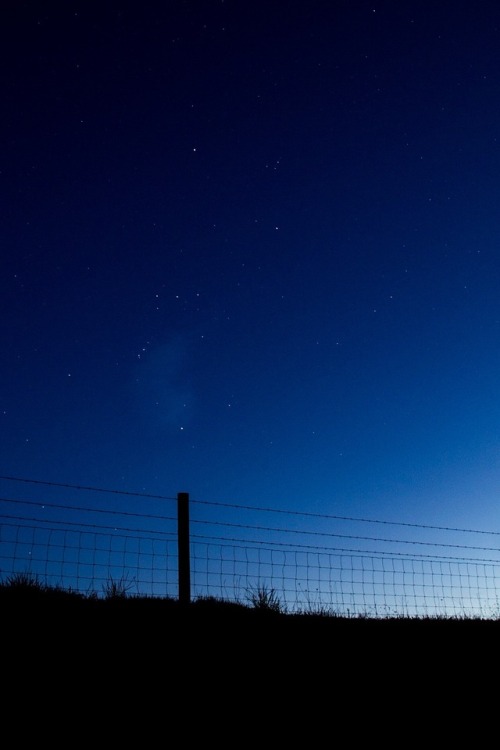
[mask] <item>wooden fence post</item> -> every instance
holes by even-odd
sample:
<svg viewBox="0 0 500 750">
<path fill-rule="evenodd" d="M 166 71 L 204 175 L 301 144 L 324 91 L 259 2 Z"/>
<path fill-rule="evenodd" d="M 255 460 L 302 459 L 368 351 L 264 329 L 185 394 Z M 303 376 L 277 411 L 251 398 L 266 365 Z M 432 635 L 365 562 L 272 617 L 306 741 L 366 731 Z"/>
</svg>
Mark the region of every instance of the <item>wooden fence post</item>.
<svg viewBox="0 0 500 750">
<path fill-rule="evenodd" d="M 189 527 L 189 494 L 184 492 L 179 492 L 177 496 L 178 530 L 178 586 L 179 604 L 190 604 L 191 595 L 190 588 L 190 550 Z"/>
</svg>

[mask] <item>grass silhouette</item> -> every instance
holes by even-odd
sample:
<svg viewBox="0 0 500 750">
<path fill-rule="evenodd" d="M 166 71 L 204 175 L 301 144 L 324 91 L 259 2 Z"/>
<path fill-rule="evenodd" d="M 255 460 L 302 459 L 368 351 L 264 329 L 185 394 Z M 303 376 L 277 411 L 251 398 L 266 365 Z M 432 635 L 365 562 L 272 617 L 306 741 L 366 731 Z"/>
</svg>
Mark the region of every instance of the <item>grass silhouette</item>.
<svg viewBox="0 0 500 750">
<path fill-rule="evenodd" d="M 349 685 L 352 695 L 361 689 L 373 691 L 373 681 L 389 695 L 416 684 L 415 675 L 437 673 L 442 680 L 472 661 L 486 663 L 496 651 L 500 619 L 484 620 L 474 617 L 395 617 L 345 616 L 312 603 L 303 612 L 288 612 L 277 591 L 260 584 L 246 592 L 246 601 L 230 601 L 212 596 L 199 596 L 187 605 L 172 597 L 144 596 L 131 592 L 129 580 L 112 579 L 98 592 L 85 593 L 50 585 L 28 573 L 19 573 L 0 580 L 0 607 L 4 652 L 12 657 L 11 682 L 20 674 L 44 680 L 55 674 L 60 685 L 69 685 L 76 693 L 81 687 L 82 674 L 93 689 L 121 691 L 133 689 L 137 696 L 140 686 L 164 681 L 184 685 L 195 679 L 211 694 L 213 679 L 244 691 L 253 678 L 258 695 L 263 690 L 287 689 L 299 680 L 312 683 L 330 675 L 337 686 Z"/>
<path fill-rule="evenodd" d="M 285 622 L 309 621 L 336 623 L 371 623 L 375 626 L 384 623 L 500 623 L 500 616 L 490 618 L 462 615 L 393 615 L 375 617 L 367 614 L 342 614 L 322 604 L 308 604 L 304 609 L 289 611 L 276 589 L 260 583 L 246 590 L 246 603 L 213 596 L 202 596 L 194 598 L 188 605 L 182 604 L 174 597 L 162 597 L 130 593 L 133 585 L 126 577 L 115 579 L 111 578 L 103 585 L 100 597 L 94 589 L 86 593 L 57 585 L 46 584 L 40 577 L 28 572 L 19 572 L 10 575 L 0 581 L 0 600 L 4 613 L 13 613 L 29 606 L 45 607 L 49 612 L 51 607 L 70 608 L 75 605 L 86 611 L 109 611 L 114 607 L 119 607 L 121 612 L 168 612 L 183 617 L 242 619 L 264 619 L 269 622 L 269 615 L 276 621 Z"/>
</svg>

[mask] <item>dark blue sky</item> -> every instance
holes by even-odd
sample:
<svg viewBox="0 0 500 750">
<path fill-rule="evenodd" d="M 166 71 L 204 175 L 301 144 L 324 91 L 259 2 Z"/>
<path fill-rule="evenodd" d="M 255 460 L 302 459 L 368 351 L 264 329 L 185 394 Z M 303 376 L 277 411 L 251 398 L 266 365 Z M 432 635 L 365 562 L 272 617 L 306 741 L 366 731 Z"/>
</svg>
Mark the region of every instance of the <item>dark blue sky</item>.
<svg viewBox="0 0 500 750">
<path fill-rule="evenodd" d="M 183 489 L 196 498 L 404 520 L 498 528 L 500 324 L 500 7 L 494 2 L 206 2 L 174 1 L 161 3 L 11 3 L 1 9 L 1 292 L 0 449 L 3 474 L 172 495 Z"/>
</svg>

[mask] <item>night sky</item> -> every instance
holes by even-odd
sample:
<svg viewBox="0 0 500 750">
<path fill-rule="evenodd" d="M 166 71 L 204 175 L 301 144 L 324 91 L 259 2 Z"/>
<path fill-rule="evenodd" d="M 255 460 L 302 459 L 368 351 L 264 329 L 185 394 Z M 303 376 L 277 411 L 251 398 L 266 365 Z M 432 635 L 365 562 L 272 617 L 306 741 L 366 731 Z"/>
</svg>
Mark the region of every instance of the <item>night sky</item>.
<svg viewBox="0 0 500 750">
<path fill-rule="evenodd" d="M 500 6 L 495 2 L 428 2 L 173 0 L 169 2 L 5 2 L 0 13 L 1 92 L 0 229 L 1 274 L 0 469 L 6 475 L 169 495 L 185 490 L 196 499 L 408 521 L 499 529 L 500 431 Z"/>
</svg>

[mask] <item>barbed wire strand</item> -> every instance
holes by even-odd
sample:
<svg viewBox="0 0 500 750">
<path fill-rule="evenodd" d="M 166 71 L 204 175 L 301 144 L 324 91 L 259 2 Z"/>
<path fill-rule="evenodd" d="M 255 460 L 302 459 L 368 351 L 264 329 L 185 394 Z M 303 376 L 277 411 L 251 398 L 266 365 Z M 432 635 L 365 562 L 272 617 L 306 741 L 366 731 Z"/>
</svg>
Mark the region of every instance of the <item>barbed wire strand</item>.
<svg viewBox="0 0 500 750">
<path fill-rule="evenodd" d="M 216 501 L 210 501 L 198 500 L 190 497 L 190 503 L 195 504 L 261 512 L 301 516 L 306 517 L 364 523 L 398 526 L 450 532 L 478 534 L 500 536 L 500 531 L 446 526 L 408 522 L 330 514 L 305 511 L 291 510 Z M 177 497 L 145 493 L 133 492 L 89 486 L 51 482 L 27 478 L 0 475 L 0 480 L 37 484 L 56 487 L 132 496 L 156 499 L 177 500 Z"/>
<path fill-rule="evenodd" d="M 456 562 L 470 562 L 500 564 L 500 558 L 480 558 L 460 556 L 418 553 L 414 552 L 388 551 L 338 547 L 328 547 L 298 543 L 267 541 L 229 537 L 221 537 L 198 534 L 191 534 L 191 539 L 216 541 L 223 544 L 228 542 L 233 543 L 241 549 L 253 549 L 249 544 L 255 545 L 265 549 L 283 548 L 287 551 L 306 550 L 326 554 L 351 554 L 372 557 L 377 559 L 394 558 L 437 560 Z"/>
<path fill-rule="evenodd" d="M 448 543 L 428 542 L 417 540 L 405 540 L 338 533 L 306 530 L 288 529 L 273 527 L 269 527 L 254 525 L 247 525 L 220 521 L 194 520 L 191 523 L 212 525 L 236 528 L 242 528 L 261 531 L 306 535 L 353 539 L 389 543 L 454 548 L 500 552 L 500 548 L 490 547 L 484 547 L 472 545 L 465 545 Z"/>
<path fill-rule="evenodd" d="M 153 514 L 130 512 L 132 511 L 120 511 L 108 509 L 96 508 L 91 508 L 82 506 L 66 505 L 42 501 L 31 501 L 23 499 L 0 497 L 0 501 L 10 503 L 34 506 L 41 508 L 55 508 L 67 510 L 76 510 L 85 512 L 106 514 L 109 515 L 117 515 L 162 520 L 176 520 L 176 518 Z"/>
<path fill-rule="evenodd" d="M 73 484 L 52 482 L 27 478 L 8 476 L 0 476 L 0 480 L 35 484 L 61 488 L 73 489 L 103 493 L 107 493 L 130 496 L 156 499 L 177 500 L 177 497 L 127 491 L 121 490 L 102 488 L 91 486 L 77 485 Z"/>
<path fill-rule="evenodd" d="M 0 514 L 0 518 L 6 518 L 10 520 L 26 521 L 47 524 L 55 524 L 59 526 L 72 526 L 78 529 L 82 528 L 87 529 L 106 529 L 114 531 L 129 531 L 135 533 L 141 533 L 156 534 L 172 536 L 177 536 L 177 531 L 164 531 L 156 529 L 155 530 L 147 529 L 129 528 L 121 526 L 112 526 L 92 524 L 81 522 L 73 522 L 65 520 L 48 519 L 44 519 L 29 517 L 23 517 L 4 514 Z M 20 526 L 25 527 L 24 523 Z M 45 528 L 49 528 L 47 525 Z"/>
<path fill-rule="evenodd" d="M 238 509 L 242 509 L 254 511 L 309 517 L 322 519 L 388 525 L 409 527 L 443 531 L 492 535 L 500 536 L 500 531 L 483 530 L 425 524 L 397 521 L 392 521 L 360 517 L 355 517 L 306 511 L 289 510 L 255 506 L 235 504 L 221 502 L 197 500 L 190 498 L 190 502 L 194 504 L 209 505 Z"/>
<path fill-rule="evenodd" d="M 211 520 L 192 520 L 191 523 L 270 532 L 274 533 L 329 537 L 395 544 L 430 546 L 434 547 L 472 550 L 486 552 L 500 552 L 499 548 L 474 545 L 434 542 L 378 537 L 330 532 L 290 529 L 275 527 L 269 527 L 257 525 L 241 524 Z M 76 506 L 65 506 L 54 504 L 26 501 L 27 504 L 43 508 L 44 506 L 64 509 L 134 517 L 142 517 L 157 520 L 177 521 L 175 517 L 160 516 L 149 514 L 142 514 L 130 512 L 108 511 L 101 509 L 92 509 Z M 0 514 L 2 517 L 23 520 L 24 517 L 14 516 L 7 514 Z M 35 518 L 26 518 L 26 520 L 43 522 L 51 519 Z M 84 523 L 79 522 L 74 525 L 84 526 Z M 8 502 L 11 500 L 4 498 L 0 498 Z"/>
</svg>

